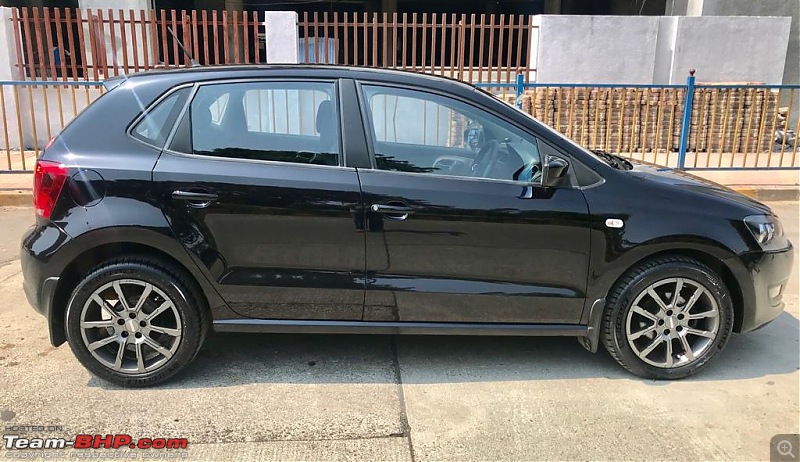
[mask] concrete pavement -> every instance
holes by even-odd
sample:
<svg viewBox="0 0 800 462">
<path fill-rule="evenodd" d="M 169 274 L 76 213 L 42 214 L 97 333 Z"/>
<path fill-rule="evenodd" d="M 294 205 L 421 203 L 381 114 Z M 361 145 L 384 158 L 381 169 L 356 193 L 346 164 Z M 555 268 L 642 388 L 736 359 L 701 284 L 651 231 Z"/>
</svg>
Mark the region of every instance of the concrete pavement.
<svg viewBox="0 0 800 462">
<path fill-rule="evenodd" d="M 21 288 L 18 247 L 21 234 L 34 217 L 31 208 L 0 208 L 0 424 L 7 435 L 11 425 L 61 425 L 61 431 L 30 435 L 72 437 L 78 433 L 125 433 L 135 437 L 187 437 L 190 460 L 432 460 L 639 459 L 768 460 L 770 438 L 777 433 L 800 433 L 800 327 L 798 309 L 798 268 L 787 290 L 787 311 L 765 329 L 732 338 L 725 352 L 700 376 L 677 382 L 658 382 L 639 379 L 623 370 L 603 351 L 593 355 L 582 349 L 573 338 L 507 338 L 258 335 L 214 335 L 189 370 L 164 386 L 140 390 L 119 389 L 95 378 L 81 367 L 66 345 L 53 349 L 47 340 L 46 321 L 28 306 Z M 797 201 L 770 204 L 781 217 L 793 243 L 800 243 Z M 137 454 L 150 460 L 182 454 L 150 450 Z M 20 452 L 0 450 L 0 459 L 8 459 Z"/>
</svg>

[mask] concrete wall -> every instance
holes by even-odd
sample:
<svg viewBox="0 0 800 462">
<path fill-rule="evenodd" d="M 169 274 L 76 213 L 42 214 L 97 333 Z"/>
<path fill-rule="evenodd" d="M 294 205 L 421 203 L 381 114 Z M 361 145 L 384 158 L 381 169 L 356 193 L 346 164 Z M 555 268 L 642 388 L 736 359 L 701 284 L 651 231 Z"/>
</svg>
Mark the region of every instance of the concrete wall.
<svg viewBox="0 0 800 462">
<path fill-rule="evenodd" d="M 686 9 L 677 8 L 675 13 L 671 13 L 668 6 L 667 14 L 684 14 L 690 16 L 784 16 L 791 17 L 792 21 L 783 77 L 783 84 L 800 84 L 800 0 L 679 0 L 687 3 Z"/>
<path fill-rule="evenodd" d="M 542 15 L 537 18 L 539 22 L 537 70 L 537 81 L 547 83 L 646 83 L 652 81 L 654 70 L 659 17 Z"/>
<path fill-rule="evenodd" d="M 537 54 L 530 59 L 537 69 L 536 81 L 544 83 L 613 83 L 648 84 L 684 83 L 690 67 L 697 69 L 698 81 L 732 82 L 743 81 L 779 84 L 784 80 L 784 65 L 790 33 L 791 19 L 783 17 L 715 17 L 587 16 L 543 15 L 535 17 L 534 24 L 538 24 L 538 34 L 533 34 L 531 48 Z"/>
<path fill-rule="evenodd" d="M 697 68 L 697 81 L 714 82 L 748 81 L 761 82 L 769 84 L 779 84 L 783 81 L 785 60 L 789 37 L 791 18 L 773 17 L 702 17 L 678 17 L 674 52 L 671 68 L 670 83 L 681 83 L 684 79 L 689 68 Z"/>
</svg>

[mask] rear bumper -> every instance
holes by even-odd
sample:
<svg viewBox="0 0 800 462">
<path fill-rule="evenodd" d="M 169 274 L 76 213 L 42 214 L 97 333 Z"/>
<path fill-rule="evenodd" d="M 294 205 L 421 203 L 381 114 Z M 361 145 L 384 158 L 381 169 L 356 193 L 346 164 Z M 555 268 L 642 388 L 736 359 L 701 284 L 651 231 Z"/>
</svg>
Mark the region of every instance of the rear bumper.
<svg viewBox="0 0 800 462">
<path fill-rule="evenodd" d="M 51 342 L 55 347 L 65 342 L 62 311 L 53 309 L 60 275 L 62 269 L 51 259 L 53 252 L 66 242 L 69 238 L 60 228 L 51 224 L 41 224 L 32 227 L 24 234 L 21 246 L 20 256 L 23 279 L 23 287 L 27 300 L 34 310 L 45 317 L 48 321 L 49 333 Z"/>
<path fill-rule="evenodd" d="M 740 332 L 747 332 L 760 328 L 778 317 L 785 307 L 783 296 L 793 268 L 794 256 L 793 248 L 791 244 L 786 248 L 779 251 L 749 253 L 739 257 L 741 267 L 736 273 L 741 288 L 744 302 Z"/>
</svg>

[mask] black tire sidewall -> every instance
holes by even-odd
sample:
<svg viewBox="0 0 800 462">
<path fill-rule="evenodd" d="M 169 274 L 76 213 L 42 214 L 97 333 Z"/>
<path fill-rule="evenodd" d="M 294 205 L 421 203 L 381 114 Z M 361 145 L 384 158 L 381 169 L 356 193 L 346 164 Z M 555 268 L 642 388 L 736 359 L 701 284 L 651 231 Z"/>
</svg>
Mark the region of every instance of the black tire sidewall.
<svg viewBox="0 0 800 462">
<path fill-rule="evenodd" d="M 194 303 L 191 288 L 166 272 L 154 266 L 145 263 L 122 262 L 105 265 L 91 272 L 75 289 L 68 303 L 66 313 L 66 336 L 71 349 L 81 364 L 98 377 L 121 386 L 142 386 L 153 385 L 172 377 L 192 360 L 199 349 L 202 338 L 202 322 Z M 84 343 L 81 333 L 80 322 L 81 311 L 86 301 L 96 289 L 109 282 L 125 278 L 136 279 L 152 284 L 164 292 L 173 302 L 181 318 L 182 337 L 179 345 L 172 357 L 167 362 L 156 370 L 139 374 L 123 374 L 108 368 L 93 357 Z"/>
<path fill-rule="evenodd" d="M 733 318 L 733 310 L 731 298 L 728 289 L 718 276 L 706 266 L 683 261 L 676 261 L 659 264 L 638 274 L 623 287 L 617 299 L 613 301 L 611 316 L 613 327 L 612 345 L 621 363 L 632 372 L 641 376 L 656 379 L 679 379 L 692 375 L 704 366 L 724 348 L 732 332 Z M 625 325 L 627 316 L 637 295 L 655 282 L 674 277 L 678 277 L 692 280 L 703 285 L 716 300 L 719 308 L 719 323 L 718 334 L 709 347 L 694 361 L 686 365 L 670 369 L 655 367 L 641 360 L 628 343 L 625 332 Z"/>
</svg>

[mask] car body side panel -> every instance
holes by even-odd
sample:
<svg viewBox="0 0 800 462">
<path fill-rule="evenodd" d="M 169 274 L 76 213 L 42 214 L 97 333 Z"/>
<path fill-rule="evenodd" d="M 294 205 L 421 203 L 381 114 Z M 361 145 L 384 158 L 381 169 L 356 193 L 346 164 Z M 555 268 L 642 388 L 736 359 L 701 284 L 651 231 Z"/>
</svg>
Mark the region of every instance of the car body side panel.
<svg viewBox="0 0 800 462">
<path fill-rule="evenodd" d="M 658 253 L 687 251 L 705 254 L 723 263 L 737 279 L 746 273 L 737 270 L 742 263 L 734 256 L 754 250 L 753 240 L 741 219 L 730 218 L 742 213 L 741 209 L 710 196 L 699 195 L 691 190 L 644 181 L 628 173 L 607 169 L 602 173 L 609 179 L 603 185 L 583 190 L 591 211 L 593 224 L 591 234 L 593 254 L 591 260 L 587 292 L 587 306 L 582 321 L 587 322 L 591 304 L 598 299 L 605 298 L 616 281 L 638 262 Z M 623 220 L 624 226 L 618 229 L 606 226 L 605 221 L 610 218 Z M 741 281 L 746 303 L 748 292 L 752 290 L 745 281 Z"/>
<path fill-rule="evenodd" d="M 357 228 L 355 212 L 360 203 L 360 191 L 355 168 L 306 166 L 299 164 L 268 162 L 246 162 L 164 153 L 154 172 L 154 191 L 178 239 L 210 276 L 218 290 L 234 311 L 245 317 L 281 319 L 360 319 L 363 311 L 364 277 L 364 238 Z M 176 190 L 192 190 L 198 188 L 218 194 L 218 199 L 205 208 L 194 208 L 169 196 Z"/>
<path fill-rule="evenodd" d="M 583 310 L 589 254 L 589 222 L 586 202 L 580 190 L 534 187 L 531 198 L 521 197 L 529 187 L 519 184 L 371 170 L 359 170 L 366 205 L 400 201 L 417 210 L 404 221 L 396 221 L 367 210 L 367 266 L 368 278 L 365 320 L 382 321 L 476 322 L 501 323 L 577 323 Z"/>
</svg>

